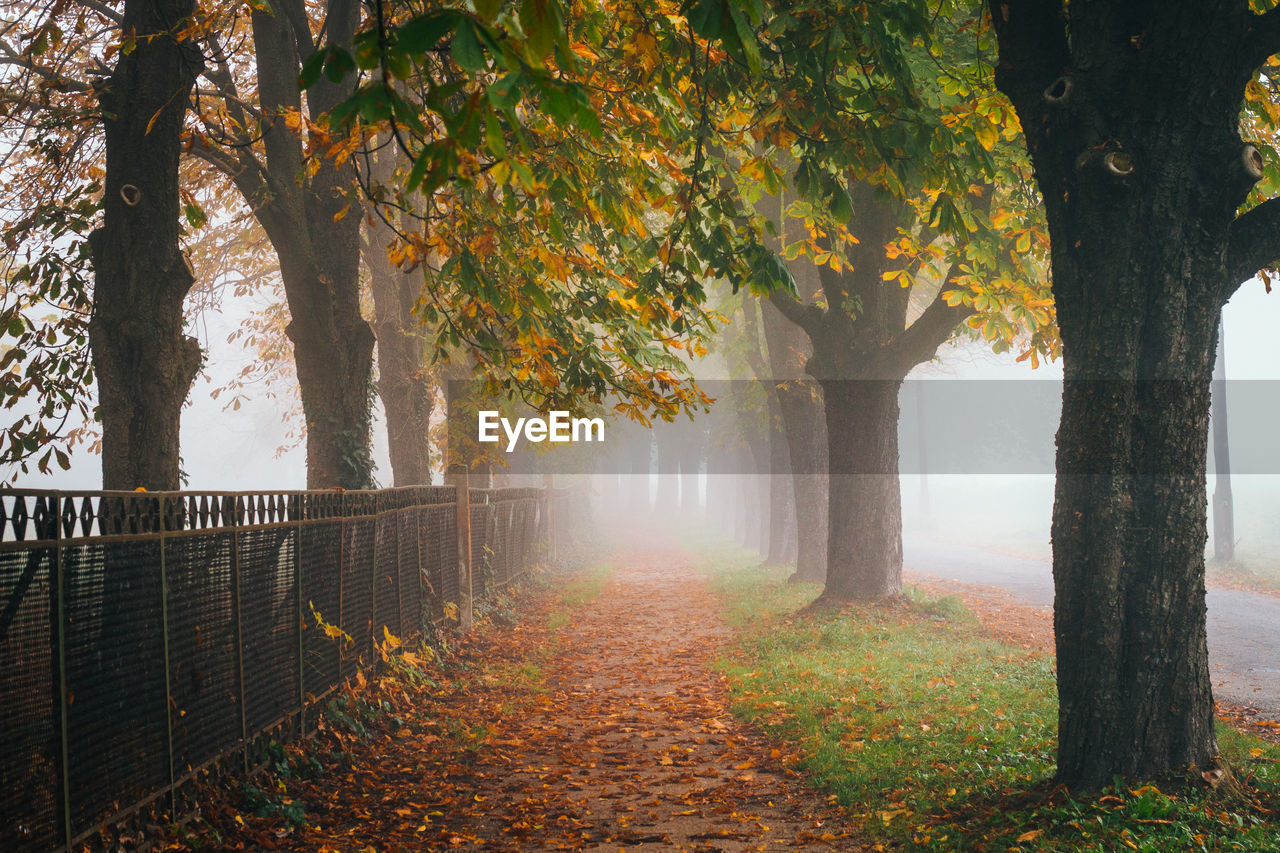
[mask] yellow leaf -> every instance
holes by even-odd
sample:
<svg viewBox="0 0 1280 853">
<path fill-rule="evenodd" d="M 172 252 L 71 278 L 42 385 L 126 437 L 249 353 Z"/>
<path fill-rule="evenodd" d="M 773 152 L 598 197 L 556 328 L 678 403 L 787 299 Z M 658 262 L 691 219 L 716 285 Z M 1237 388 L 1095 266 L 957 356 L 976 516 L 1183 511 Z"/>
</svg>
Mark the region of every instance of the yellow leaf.
<svg viewBox="0 0 1280 853">
<path fill-rule="evenodd" d="M 985 150 L 990 151 L 999 139 L 999 129 L 988 122 L 983 122 L 974 127 L 975 135 L 982 146 Z"/>
<path fill-rule="evenodd" d="M 1039 837 L 1042 834 L 1043 830 L 1038 829 L 1025 832 L 1016 838 L 1018 843 L 1024 843 L 1032 841 Z"/>
</svg>

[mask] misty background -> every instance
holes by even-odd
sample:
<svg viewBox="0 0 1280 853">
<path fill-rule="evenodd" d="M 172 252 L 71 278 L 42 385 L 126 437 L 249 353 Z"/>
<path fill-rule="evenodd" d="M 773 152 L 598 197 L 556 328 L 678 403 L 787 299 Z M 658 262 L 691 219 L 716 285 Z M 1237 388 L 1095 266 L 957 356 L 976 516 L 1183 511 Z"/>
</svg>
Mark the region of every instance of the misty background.
<svg viewBox="0 0 1280 853">
<path fill-rule="evenodd" d="M 941 348 L 937 359 L 913 370 L 902 396 L 901 447 L 904 533 L 910 537 L 925 537 L 1048 559 L 1050 514 L 1053 500 L 1052 452 L 1062 365 L 1054 361 L 1034 369 L 1011 353 L 995 354 L 980 341 L 961 340 Z M 182 418 L 183 467 L 191 490 L 281 490 L 305 488 L 305 449 L 295 434 L 302 418 L 284 402 L 247 389 L 237 410 L 213 394 L 254 359 L 252 352 L 226 339 L 267 296 L 224 301 L 221 310 L 205 310 L 195 317 L 189 327 L 209 356 L 192 390 Z M 1280 557 L 1280 454 L 1274 453 L 1274 426 L 1280 422 L 1280 294 L 1268 294 L 1256 279 L 1240 289 L 1223 311 L 1238 560 L 1276 563 Z M 84 445 L 75 449 L 70 470 L 18 475 L 16 488 L 100 489 L 100 462 Z M 375 398 L 374 454 L 379 482 L 389 485 L 391 476 L 381 405 Z M 930 382 L 925 408 L 931 408 L 924 465 L 920 464 L 914 380 Z M 999 402 L 1020 397 L 1034 402 L 1033 410 L 992 411 Z M 973 440 L 976 455 L 964 459 L 946 451 L 948 446 Z M 1023 380 L 1037 387 L 1022 396 L 1000 386 Z M 997 429 L 996 435 L 973 434 L 981 423 Z M 705 501 L 707 470 L 699 478 L 700 500 Z M 650 497 L 657 497 L 656 473 L 650 486 Z M 954 400 L 958 404 L 938 406 L 936 400 Z M 1215 477 L 1207 474 L 1207 486 L 1211 494 Z M 605 442 L 619 432 L 610 425 Z M 950 386 L 954 383 L 977 383 L 964 388 Z M 1007 440 L 1007 455 L 998 453 Z"/>
</svg>

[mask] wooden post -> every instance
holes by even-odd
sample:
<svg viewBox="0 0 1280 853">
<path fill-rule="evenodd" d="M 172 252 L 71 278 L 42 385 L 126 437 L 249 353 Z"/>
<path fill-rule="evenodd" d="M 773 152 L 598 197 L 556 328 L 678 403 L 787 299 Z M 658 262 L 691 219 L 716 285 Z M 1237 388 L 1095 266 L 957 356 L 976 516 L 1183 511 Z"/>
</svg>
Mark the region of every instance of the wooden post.
<svg viewBox="0 0 1280 853">
<path fill-rule="evenodd" d="M 456 518 L 460 601 L 458 602 L 460 627 L 464 631 L 468 631 L 472 628 L 473 606 L 469 496 L 468 472 L 466 466 L 461 464 L 449 465 L 445 484 L 454 486 L 457 512 Z"/>
<path fill-rule="evenodd" d="M 557 559 L 557 542 L 554 509 L 554 475 L 545 473 L 544 478 L 545 497 L 544 504 L 546 515 L 546 523 L 549 560 L 554 563 Z"/>
</svg>

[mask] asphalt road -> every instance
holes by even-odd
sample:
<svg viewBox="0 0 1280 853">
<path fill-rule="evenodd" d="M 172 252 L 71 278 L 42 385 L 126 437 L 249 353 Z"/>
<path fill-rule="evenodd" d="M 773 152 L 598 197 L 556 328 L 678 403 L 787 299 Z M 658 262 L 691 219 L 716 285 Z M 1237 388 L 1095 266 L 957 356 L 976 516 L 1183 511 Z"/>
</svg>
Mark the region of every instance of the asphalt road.
<svg viewBox="0 0 1280 853">
<path fill-rule="evenodd" d="M 1209 656 L 1215 696 L 1232 703 L 1255 706 L 1263 716 L 1280 720 L 1280 598 L 1236 590 L 1208 589 L 1207 602 Z M 1053 598 L 1051 566 L 1047 560 L 1005 555 L 971 547 L 944 544 L 910 536 L 904 540 L 904 565 L 907 570 L 941 579 L 998 587 L 1033 605 L 1052 607 Z"/>
</svg>

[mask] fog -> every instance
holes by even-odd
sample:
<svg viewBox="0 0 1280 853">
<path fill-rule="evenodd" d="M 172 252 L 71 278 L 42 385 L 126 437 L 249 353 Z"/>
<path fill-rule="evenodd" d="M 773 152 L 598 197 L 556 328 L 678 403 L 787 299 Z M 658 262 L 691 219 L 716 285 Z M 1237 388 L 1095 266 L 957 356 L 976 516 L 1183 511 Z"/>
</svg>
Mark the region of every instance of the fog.
<svg viewBox="0 0 1280 853">
<path fill-rule="evenodd" d="M 901 442 L 903 520 L 904 534 L 1044 558 L 1049 557 L 1049 522 L 1053 499 L 1052 446 L 1055 417 L 1046 417 L 1043 402 L 1059 394 L 1061 363 L 1043 364 L 1035 370 L 1012 353 L 994 354 L 977 341 L 964 341 L 944 347 L 933 361 L 914 370 L 904 388 Z M 305 455 L 301 442 L 288 436 L 301 425 L 294 400 L 270 398 L 264 389 L 249 389 L 238 409 L 229 409 L 226 395 L 216 400 L 212 394 L 242 370 L 255 356 L 226 337 L 255 307 L 250 299 L 202 313 L 189 324 L 208 356 L 183 414 L 182 453 L 189 488 L 207 490 L 297 489 L 305 487 Z M 1280 414 L 1274 383 L 1280 380 L 1280 295 L 1269 295 L 1257 280 L 1241 288 L 1224 310 L 1224 319 L 1237 542 L 1241 560 L 1275 562 L 1280 548 L 1280 470 L 1270 437 Z M 33 488 L 94 489 L 101 485 L 99 458 L 83 445 L 73 452 L 71 470 L 17 475 L 16 486 Z M 945 383 L 931 395 L 963 400 L 972 388 L 990 400 L 986 407 L 973 402 L 927 419 L 928 459 L 922 466 L 912 388 L 919 383 Z M 651 440 L 650 432 L 614 422 L 606 433 L 606 458 L 631 459 L 637 451 L 616 444 Z M 1017 398 L 1016 382 L 1033 382 L 1040 407 L 1033 411 L 992 411 L 1000 399 Z M 611 469 L 597 454 L 551 469 L 570 476 L 600 470 L 614 474 L 632 470 L 629 461 Z M 391 478 L 380 408 L 375 403 L 374 451 L 379 482 L 389 486 Z M 718 473 L 704 457 L 695 478 L 699 506 L 704 507 Z M 658 453 L 651 448 L 649 500 L 661 499 Z M 959 458 L 934 436 L 987 450 L 964 459 Z M 996 437 L 972 434 L 980 422 L 999 426 Z M 953 418 L 986 418 L 958 432 Z M 717 375 L 715 366 L 697 366 L 700 374 Z M 612 510 L 607 494 L 597 498 Z"/>
</svg>

